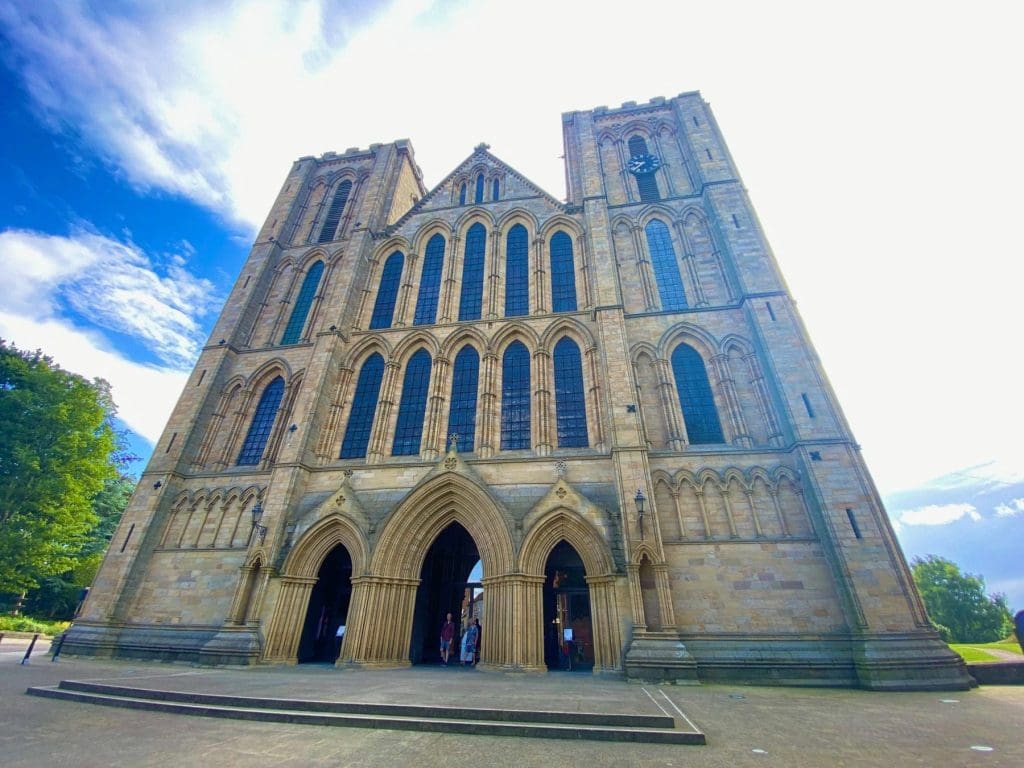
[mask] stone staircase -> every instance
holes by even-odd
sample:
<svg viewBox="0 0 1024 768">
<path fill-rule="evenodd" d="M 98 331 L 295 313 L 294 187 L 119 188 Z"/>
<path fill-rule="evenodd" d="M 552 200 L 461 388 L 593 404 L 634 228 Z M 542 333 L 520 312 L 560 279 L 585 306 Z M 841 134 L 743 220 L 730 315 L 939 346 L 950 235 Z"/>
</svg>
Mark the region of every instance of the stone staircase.
<svg viewBox="0 0 1024 768">
<path fill-rule="evenodd" d="M 579 740 L 702 745 L 706 743 L 705 735 L 686 718 L 674 718 L 663 715 L 620 714 L 474 708 L 345 702 L 253 697 L 151 689 L 67 680 L 56 686 L 32 687 L 26 691 L 30 695 L 140 710 L 254 721 L 314 725 Z"/>
</svg>

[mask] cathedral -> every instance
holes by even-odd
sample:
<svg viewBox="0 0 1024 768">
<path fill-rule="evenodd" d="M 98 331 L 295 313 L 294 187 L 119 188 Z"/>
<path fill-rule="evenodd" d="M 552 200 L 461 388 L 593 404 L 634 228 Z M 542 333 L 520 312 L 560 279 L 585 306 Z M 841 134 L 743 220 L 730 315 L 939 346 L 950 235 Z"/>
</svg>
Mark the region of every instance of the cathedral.
<svg viewBox="0 0 1024 768">
<path fill-rule="evenodd" d="M 913 690 L 966 688 L 968 671 L 932 629 L 880 498 L 774 259 L 710 108 L 696 92 L 562 114 L 567 200 L 553 198 L 481 144 L 434 188 L 427 189 L 407 139 L 294 162 L 135 491 L 89 595 L 67 636 L 64 653 L 218 664 L 292 664 L 310 662 L 377 668 L 440 663 L 439 632 L 449 612 L 459 632 L 480 621 L 479 669 L 542 674 L 560 670 L 680 684 L 719 681 Z"/>
</svg>

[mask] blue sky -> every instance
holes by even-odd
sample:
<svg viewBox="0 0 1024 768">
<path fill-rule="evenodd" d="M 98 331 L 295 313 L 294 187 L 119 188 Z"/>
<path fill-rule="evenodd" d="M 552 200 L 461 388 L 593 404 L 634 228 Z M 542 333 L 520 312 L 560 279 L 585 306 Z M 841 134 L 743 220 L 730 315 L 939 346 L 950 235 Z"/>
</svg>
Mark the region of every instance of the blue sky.
<svg viewBox="0 0 1024 768">
<path fill-rule="evenodd" d="M 41 347 L 69 369 L 109 380 L 138 452 L 148 456 L 289 166 L 296 157 L 410 137 L 429 186 L 435 184 L 480 142 L 557 197 L 565 195 L 559 113 L 698 89 L 711 102 L 772 246 L 910 557 L 931 552 L 952 558 L 1024 607 L 1024 569 L 1015 549 L 1024 538 L 1024 480 L 1020 291 L 1024 271 L 1019 226 L 1024 170 L 1024 118 L 1016 100 L 1024 63 L 1016 33 L 1022 26 L 1020 3 L 867 2 L 841 7 L 812 2 L 606 3 L 291 0 L 155 3 L 0 0 L 0 261 L 7 279 L 0 295 L 0 335 L 25 348 Z"/>
</svg>

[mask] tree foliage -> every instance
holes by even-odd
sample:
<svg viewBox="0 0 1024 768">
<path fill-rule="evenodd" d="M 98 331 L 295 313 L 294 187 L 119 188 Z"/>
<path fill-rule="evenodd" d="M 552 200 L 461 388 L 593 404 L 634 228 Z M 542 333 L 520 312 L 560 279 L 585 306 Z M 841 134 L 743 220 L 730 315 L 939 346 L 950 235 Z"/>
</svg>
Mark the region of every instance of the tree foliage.
<svg viewBox="0 0 1024 768">
<path fill-rule="evenodd" d="M 911 565 L 914 579 L 932 621 L 948 631 L 947 642 L 970 643 L 994 642 L 1008 636 L 1012 628 L 1010 612 L 1004 595 L 986 596 L 984 580 L 981 576 L 961 573 L 959 566 L 949 560 L 929 554 L 926 558 L 915 558 Z"/>
<path fill-rule="evenodd" d="M 37 585 L 41 579 L 75 569 L 90 543 L 90 535 L 100 521 L 92 502 L 103 489 L 106 482 L 117 479 L 116 451 L 118 442 L 109 420 L 115 411 L 107 383 L 98 379 L 92 382 L 62 369 L 41 352 L 23 352 L 0 339 L 0 592 L 19 592 Z"/>
</svg>

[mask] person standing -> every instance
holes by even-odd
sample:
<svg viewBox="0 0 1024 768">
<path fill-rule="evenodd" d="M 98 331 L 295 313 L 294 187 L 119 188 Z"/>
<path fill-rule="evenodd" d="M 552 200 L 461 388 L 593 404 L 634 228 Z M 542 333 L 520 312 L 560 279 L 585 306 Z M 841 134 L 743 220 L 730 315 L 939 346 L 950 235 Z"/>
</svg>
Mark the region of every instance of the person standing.
<svg viewBox="0 0 1024 768">
<path fill-rule="evenodd" d="M 480 653 L 482 642 L 482 627 L 480 624 L 479 618 L 474 619 L 477 632 L 474 666 L 479 663 L 480 657 Z"/>
<path fill-rule="evenodd" d="M 455 625 L 452 619 L 452 614 L 448 612 L 444 623 L 442 624 L 440 636 L 440 652 L 443 665 L 448 666 L 449 655 L 456 631 Z"/>
<path fill-rule="evenodd" d="M 479 626 L 475 623 L 471 623 L 466 629 L 462 639 L 461 656 L 461 664 L 472 666 L 475 662 L 475 657 L 477 641 L 479 634 Z"/>
</svg>

